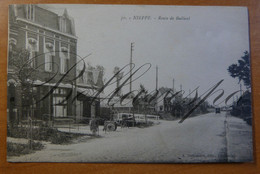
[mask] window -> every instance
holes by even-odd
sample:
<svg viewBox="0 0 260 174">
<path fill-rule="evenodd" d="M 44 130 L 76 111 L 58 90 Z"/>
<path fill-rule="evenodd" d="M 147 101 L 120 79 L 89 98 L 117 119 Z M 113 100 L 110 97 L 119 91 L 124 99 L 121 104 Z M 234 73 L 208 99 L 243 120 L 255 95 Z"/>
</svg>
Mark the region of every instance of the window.
<svg viewBox="0 0 260 174">
<path fill-rule="evenodd" d="M 80 107 L 79 112 L 80 110 L 79 116 L 83 116 L 83 101 L 79 101 L 79 109 Z"/>
<path fill-rule="evenodd" d="M 11 38 L 9 41 L 9 50 L 10 52 L 14 50 L 13 49 L 15 48 L 17 42 L 16 39 Z"/>
<path fill-rule="evenodd" d="M 94 84 L 97 84 L 100 72 L 100 70 L 94 69 L 93 72 L 93 80 Z"/>
<path fill-rule="evenodd" d="M 26 6 L 26 18 L 29 20 L 34 20 L 34 16 L 36 15 L 34 15 L 35 11 L 34 6 L 35 5 L 29 4 L 27 5 Z"/>
<path fill-rule="evenodd" d="M 54 117 L 66 117 L 67 115 L 67 101 L 64 99 L 67 97 L 53 97 L 53 105 Z M 65 101 L 62 103 L 60 102 Z"/>
<path fill-rule="evenodd" d="M 59 89 L 55 89 L 53 93 L 55 94 L 59 94 L 66 95 L 67 92 L 66 89 L 58 88 Z"/>
<path fill-rule="evenodd" d="M 61 47 L 60 56 L 60 71 L 63 75 L 64 74 L 67 72 L 68 68 L 69 55 L 68 52 L 67 48 L 63 47 Z"/>
<path fill-rule="evenodd" d="M 27 40 L 28 43 L 27 48 L 29 52 L 29 60 L 30 64 L 32 67 L 36 67 L 36 53 L 38 49 L 37 44 L 37 40 L 33 38 L 28 38 L 28 42 Z"/>
<path fill-rule="evenodd" d="M 66 34 L 67 30 L 66 23 L 66 18 L 62 17 L 60 17 L 60 21 L 59 22 L 60 26 L 60 30 L 61 32 L 65 32 Z"/>
<path fill-rule="evenodd" d="M 53 58 L 52 54 L 48 52 L 49 53 L 45 53 L 45 71 L 51 72 L 53 67 L 52 66 L 53 62 Z"/>
<path fill-rule="evenodd" d="M 53 44 L 50 43 L 46 43 L 45 46 L 45 51 L 46 49 L 45 56 L 45 71 L 51 72 L 53 69 L 53 56 L 55 55 L 54 48 Z"/>
<path fill-rule="evenodd" d="M 29 52 L 29 58 L 31 67 L 36 67 L 36 57 L 35 59 L 36 55 L 36 52 L 31 50 Z"/>
<path fill-rule="evenodd" d="M 58 89 L 55 89 L 53 93 L 55 94 L 59 94 Z"/>
</svg>

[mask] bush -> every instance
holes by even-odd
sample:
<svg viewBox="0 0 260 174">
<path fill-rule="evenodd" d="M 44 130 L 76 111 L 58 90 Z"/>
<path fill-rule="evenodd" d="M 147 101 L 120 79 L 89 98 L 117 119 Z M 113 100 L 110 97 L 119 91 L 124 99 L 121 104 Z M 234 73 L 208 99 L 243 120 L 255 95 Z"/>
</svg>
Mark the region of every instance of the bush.
<svg viewBox="0 0 260 174">
<path fill-rule="evenodd" d="M 245 122 L 249 125 L 252 125 L 252 117 L 247 117 L 242 119 L 245 121 L 247 121 Z"/>
<path fill-rule="evenodd" d="M 70 143 L 72 140 L 73 139 L 80 136 L 84 136 L 82 134 L 78 134 L 61 132 L 54 128 L 46 127 L 41 127 L 37 128 L 33 128 L 32 131 L 32 138 L 33 140 L 48 141 L 54 144 L 59 144 Z M 13 128 L 8 128 L 7 135 L 8 137 L 19 138 L 27 138 L 28 130 L 28 128 L 20 127 L 15 127 Z"/>
<path fill-rule="evenodd" d="M 17 156 L 31 153 L 37 150 L 40 150 L 44 148 L 44 145 L 39 142 L 37 142 L 31 141 L 32 149 L 29 148 L 29 144 L 21 144 L 17 143 L 7 142 L 7 155 L 10 156 Z"/>
<path fill-rule="evenodd" d="M 55 132 L 57 133 L 53 134 L 54 135 L 50 137 L 50 139 L 51 143 L 56 144 L 63 144 L 70 143 L 73 138 L 74 138 L 73 134 L 66 133 L 62 132 Z"/>
<path fill-rule="evenodd" d="M 143 128 L 152 126 L 154 123 L 152 121 L 148 121 L 146 125 L 146 123 L 141 123 L 137 124 L 138 129 L 139 128 Z"/>
</svg>

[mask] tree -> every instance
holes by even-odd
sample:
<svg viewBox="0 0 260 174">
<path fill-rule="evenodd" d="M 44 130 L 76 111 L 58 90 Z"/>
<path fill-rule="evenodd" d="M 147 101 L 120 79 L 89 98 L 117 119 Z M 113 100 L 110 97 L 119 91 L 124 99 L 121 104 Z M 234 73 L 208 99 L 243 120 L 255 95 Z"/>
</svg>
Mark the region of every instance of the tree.
<svg viewBox="0 0 260 174">
<path fill-rule="evenodd" d="M 38 71 L 31 66 L 31 61 L 33 60 L 29 60 L 29 51 L 25 49 L 13 49 L 9 52 L 9 56 L 8 69 L 12 69 L 13 73 L 7 75 L 12 79 L 16 79 L 14 80 L 18 82 L 18 85 L 16 90 L 17 92 L 15 97 L 17 101 L 17 105 L 15 106 L 9 106 L 12 107 L 17 107 L 19 112 L 18 114 L 20 118 L 16 118 L 18 119 L 18 125 L 20 120 L 24 113 L 23 111 L 26 111 L 26 115 L 29 116 L 33 116 L 33 107 L 32 109 L 33 103 L 33 88 L 32 84 L 36 77 L 36 74 L 34 74 Z M 17 119 L 12 121 L 17 122 Z"/>
<path fill-rule="evenodd" d="M 145 94 L 149 93 L 148 92 L 148 91 L 144 86 L 143 84 L 140 84 L 140 91 L 144 93 Z"/>
<path fill-rule="evenodd" d="M 103 80 L 105 73 L 105 68 L 101 65 L 97 65 L 96 68 L 99 72 L 99 76 L 97 82 L 97 84 L 95 84 L 99 87 L 97 88 L 102 88 L 104 84 L 104 78 Z"/>
<path fill-rule="evenodd" d="M 249 59 L 250 55 L 248 51 L 245 51 L 244 53 L 244 57 L 243 55 L 239 61 L 238 59 L 238 64 L 233 64 L 229 66 L 227 70 L 228 70 L 229 74 L 234 78 L 238 78 L 239 80 L 239 84 L 242 80 L 244 84 L 247 88 L 249 88 L 251 87 L 250 72 L 250 61 Z"/>
<path fill-rule="evenodd" d="M 148 105 L 148 101 L 147 97 L 148 91 L 144 86 L 143 84 L 140 84 L 139 94 L 140 94 L 135 100 L 133 107 L 138 110 L 139 113 L 141 108 L 141 112 L 145 111 L 146 107 L 147 103 Z"/>
</svg>

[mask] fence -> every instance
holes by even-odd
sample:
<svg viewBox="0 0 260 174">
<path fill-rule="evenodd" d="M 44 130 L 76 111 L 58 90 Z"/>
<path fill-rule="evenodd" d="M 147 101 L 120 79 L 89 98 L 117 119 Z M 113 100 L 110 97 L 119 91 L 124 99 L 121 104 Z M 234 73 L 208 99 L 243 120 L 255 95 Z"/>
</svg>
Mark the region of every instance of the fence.
<svg viewBox="0 0 260 174">
<path fill-rule="evenodd" d="M 134 115 L 136 123 L 143 123 L 150 122 L 159 123 L 159 116 L 155 115 L 146 115 L 146 116 L 143 114 L 136 114 Z"/>
</svg>

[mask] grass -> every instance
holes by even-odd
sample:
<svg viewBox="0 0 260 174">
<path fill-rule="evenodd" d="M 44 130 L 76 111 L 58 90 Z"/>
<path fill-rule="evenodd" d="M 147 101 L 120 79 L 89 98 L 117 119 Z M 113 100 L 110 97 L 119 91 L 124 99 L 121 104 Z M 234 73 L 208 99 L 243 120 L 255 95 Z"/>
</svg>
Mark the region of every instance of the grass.
<svg viewBox="0 0 260 174">
<path fill-rule="evenodd" d="M 7 142 L 7 156 L 18 156 L 27 154 L 35 152 L 36 150 L 40 150 L 44 148 L 44 145 L 42 143 L 38 142 L 31 141 L 31 143 L 32 149 L 29 148 L 29 144 L 21 144 L 17 143 Z"/>
<path fill-rule="evenodd" d="M 39 127 L 37 128 L 33 128 L 32 131 L 32 140 L 46 141 L 50 142 L 54 144 L 67 144 L 71 143 L 73 139 L 83 136 L 84 136 L 83 134 L 69 133 L 58 131 L 57 129 L 48 127 Z M 28 136 L 27 137 L 28 132 L 29 132 L 27 128 L 23 127 L 16 127 L 12 128 L 8 128 L 7 135 L 8 137 L 19 138 L 27 138 Z"/>
<path fill-rule="evenodd" d="M 149 127 L 154 125 L 154 123 L 150 121 L 146 122 L 148 123 L 143 123 L 137 124 L 137 127 L 140 128 L 144 128 Z"/>
<path fill-rule="evenodd" d="M 41 141 L 47 141 L 52 143 L 53 144 L 68 144 L 73 142 L 73 140 L 79 137 L 86 136 L 82 134 L 69 133 L 58 131 L 57 129 L 48 127 L 38 127 L 32 129 L 32 136 L 31 147 L 30 149 L 29 143 L 25 144 L 9 142 L 7 142 L 7 156 L 18 156 L 27 154 L 32 153 L 38 150 L 40 150 L 44 148 L 43 144 L 39 142 L 35 142 L 34 140 Z M 18 126 L 12 128 L 8 127 L 7 134 L 8 137 L 19 138 L 23 138 L 27 139 L 28 135 L 29 129 L 24 127 L 18 127 Z"/>
</svg>

